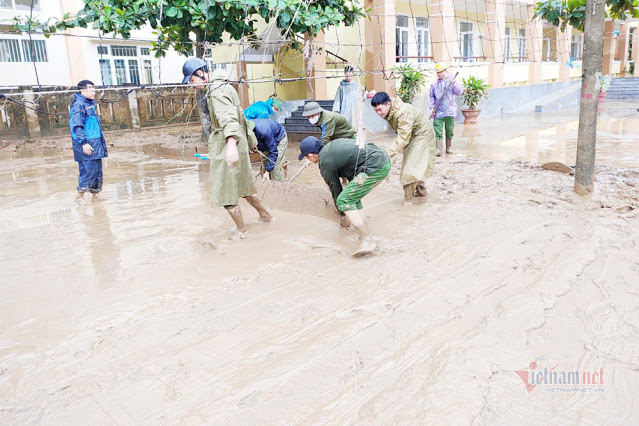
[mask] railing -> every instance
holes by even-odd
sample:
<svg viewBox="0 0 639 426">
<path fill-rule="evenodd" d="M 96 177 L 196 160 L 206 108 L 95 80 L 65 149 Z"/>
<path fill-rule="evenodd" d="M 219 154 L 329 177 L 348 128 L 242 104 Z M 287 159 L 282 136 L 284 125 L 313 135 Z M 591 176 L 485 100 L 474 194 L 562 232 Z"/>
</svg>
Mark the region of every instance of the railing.
<svg viewBox="0 0 639 426">
<path fill-rule="evenodd" d="M 486 56 L 458 56 L 453 58 L 459 62 L 485 62 L 487 58 Z"/>
<path fill-rule="evenodd" d="M 431 62 L 435 59 L 434 58 L 433 56 L 396 56 L 396 62 L 400 62 L 401 59 L 426 59 L 426 61 L 418 61 L 421 62 Z"/>
</svg>

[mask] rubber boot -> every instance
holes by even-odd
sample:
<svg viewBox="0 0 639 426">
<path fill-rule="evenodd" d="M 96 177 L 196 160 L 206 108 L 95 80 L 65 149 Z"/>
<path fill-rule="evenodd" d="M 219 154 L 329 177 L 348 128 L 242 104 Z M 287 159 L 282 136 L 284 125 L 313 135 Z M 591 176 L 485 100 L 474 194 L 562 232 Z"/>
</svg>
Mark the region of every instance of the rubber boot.
<svg viewBox="0 0 639 426">
<path fill-rule="evenodd" d="M 427 195 L 427 190 L 424 181 L 419 181 L 416 186 L 414 196 L 417 197 L 426 197 Z"/>
<path fill-rule="evenodd" d="M 452 139 L 446 139 L 446 153 L 449 154 L 454 154 L 454 153 L 451 149 L 452 143 Z"/>
<path fill-rule="evenodd" d="M 355 228 L 359 235 L 360 243 L 359 247 L 355 253 L 353 253 L 353 257 L 360 257 L 371 254 L 376 249 L 376 244 L 370 234 L 367 228 L 365 223 L 361 225 L 356 227 Z"/>
<path fill-rule="evenodd" d="M 403 186 L 404 190 L 404 201 L 407 203 L 411 202 L 414 196 L 415 191 L 417 184 L 418 183 L 412 183 Z"/>
<path fill-rule="evenodd" d="M 437 139 L 436 142 L 436 156 L 442 156 L 443 142 L 441 139 Z"/>
</svg>

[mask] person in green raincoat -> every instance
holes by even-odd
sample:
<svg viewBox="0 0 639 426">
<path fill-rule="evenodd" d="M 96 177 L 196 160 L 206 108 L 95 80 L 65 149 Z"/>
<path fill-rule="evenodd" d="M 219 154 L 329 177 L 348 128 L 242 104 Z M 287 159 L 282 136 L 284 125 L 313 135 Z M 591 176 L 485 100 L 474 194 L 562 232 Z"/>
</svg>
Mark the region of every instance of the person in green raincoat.
<svg viewBox="0 0 639 426">
<path fill-rule="evenodd" d="M 318 126 L 321 131 L 321 135 L 320 139 L 323 144 L 326 144 L 333 140 L 343 138 L 355 138 L 356 131 L 345 117 L 335 112 L 325 110 L 316 102 L 308 102 L 305 106 L 302 116 L 307 117 L 310 123 Z"/>
<path fill-rule="evenodd" d="M 436 146 L 434 129 L 426 114 L 413 105 L 405 103 L 398 97 L 391 98 L 386 92 L 379 92 L 371 99 L 371 104 L 378 115 L 386 120 L 397 135 L 393 142 L 385 147 L 391 157 L 403 151 L 403 160 L 400 172 L 400 181 L 403 185 L 406 202 L 411 202 L 414 196 L 426 197 L 427 192 L 424 180 L 432 176 L 434 167 Z"/>
<path fill-rule="evenodd" d="M 261 222 L 270 222 L 272 217 L 257 198 L 253 180 L 249 151 L 257 148 L 257 141 L 244 115 L 237 92 L 228 82 L 227 70 L 219 69 L 209 74 L 205 62 L 198 58 L 189 58 L 183 66 L 184 84 L 188 83 L 200 87 L 207 87 L 207 101 L 212 123 L 208 142 L 210 162 L 210 199 L 213 207 L 225 207 L 238 228 L 234 239 L 246 237 L 246 229 L 239 203 L 239 198 L 244 198 L 259 214 Z"/>
</svg>

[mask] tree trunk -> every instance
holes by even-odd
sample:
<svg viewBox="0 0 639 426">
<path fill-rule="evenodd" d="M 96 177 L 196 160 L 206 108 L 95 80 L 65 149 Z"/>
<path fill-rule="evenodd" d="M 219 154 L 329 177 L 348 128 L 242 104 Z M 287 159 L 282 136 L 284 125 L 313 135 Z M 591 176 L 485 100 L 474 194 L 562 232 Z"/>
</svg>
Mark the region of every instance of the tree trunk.
<svg viewBox="0 0 639 426">
<path fill-rule="evenodd" d="M 206 97 L 206 90 L 196 89 L 196 99 L 201 125 L 202 132 L 201 133 L 201 138 L 202 142 L 208 142 L 208 139 L 211 132 L 211 120 Z M 196 55 L 200 58 L 204 58 L 205 50 L 204 46 L 202 43 L 204 40 L 204 36 L 203 32 L 196 32 L 196 39 L 198 43 L 196 47 Z"/>
<path fill-rule="evenodd" d="M 597 116 L 598 94 L 596 90 L 597 76 L 601 71 L 604 39 L 602 35 L 604 31 L 606 0 L 587 0 L 584 28 L 584 48 L 582 85 L 579 120 L 574 190 L 578 195 L 585 195 L 594 191 Z"/>
</svg>

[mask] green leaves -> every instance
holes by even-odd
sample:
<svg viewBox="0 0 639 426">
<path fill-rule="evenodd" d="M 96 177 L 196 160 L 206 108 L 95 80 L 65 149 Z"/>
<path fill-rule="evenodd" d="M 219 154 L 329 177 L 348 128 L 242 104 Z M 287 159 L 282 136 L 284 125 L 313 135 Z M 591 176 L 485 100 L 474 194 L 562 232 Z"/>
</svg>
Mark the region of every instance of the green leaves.
<svg viewBox="0 0 639 426">
<path fill-rule="evenodd" d="M 471 75 L 468 79 L 462 78 L 462 83 L 464 90 L 461 96 L 462 101 L 471 109 L 475 109 L 476 105 L 484 98 L 488 98 L 488 92 L 490 85 L 483 79 L 479 79 Z"/>
<path fill-rule="evenodd" d="M 551 24 L 558 26 L 563 30 L 569 25 L 576 29 L 583 31 L 585 18 L 586 0 L 546 0 L 537 3 L 535 6 L 535 16 Z M 606 2 L 608 9 L 607 16 L 613 19 L 626 19 L 629 17 L 639 17 L 639 0 L 609 0 Z"/>
<path fill-rule="evenodd" d="M 426 80 L 428 76 L 426 72 L 418 68 L 413 68 L 411 64 L 405 64 L 393 68 L 393 73 L 399 75 L 399 77 L 394 77 L 400 79 L 400 87 L 398 90 L 398 95 L 403 102 L 411 103 L 414 97 L 421 88 L 425 86 Z"/>
<path fill-rule="evenodd" d="M 53 19 L 43 22 L 36 20 L 29 22 L 28 17 L 19 17 L 14 19 L 14 28 L 26 31 L 31 23 L 33 29 L 42 30 L 45 36 L 70 28 L 92 26 L 106 34 L 121 35 L 124 39 L 129 38 L 132 30 L 139 29 L 148 24 L 155 30 L 158 39 L 154 46 L 157 56 L 163 56 L 168 48 L 173 47 L 177 52 L 190 55 L 194 34 L 198 42 L 222 43 L 225 31 L 233 40 L 256 38 L 255 19 L 259 16 L 267 22 L 275 18 L 277 27 L 293 41 L 295 34 L 309 33 L 315 35 L 330 27 L 342 24 L 349 26 L 355 24 L 358 18 L 365 16 L 365 10 L 358 5 L 357 0 L 316 0 L 311 4 L 304 0 L 84 0 L 84 7 L 74 15 L 68 14 L 59 19 Z"/>
</svg>

